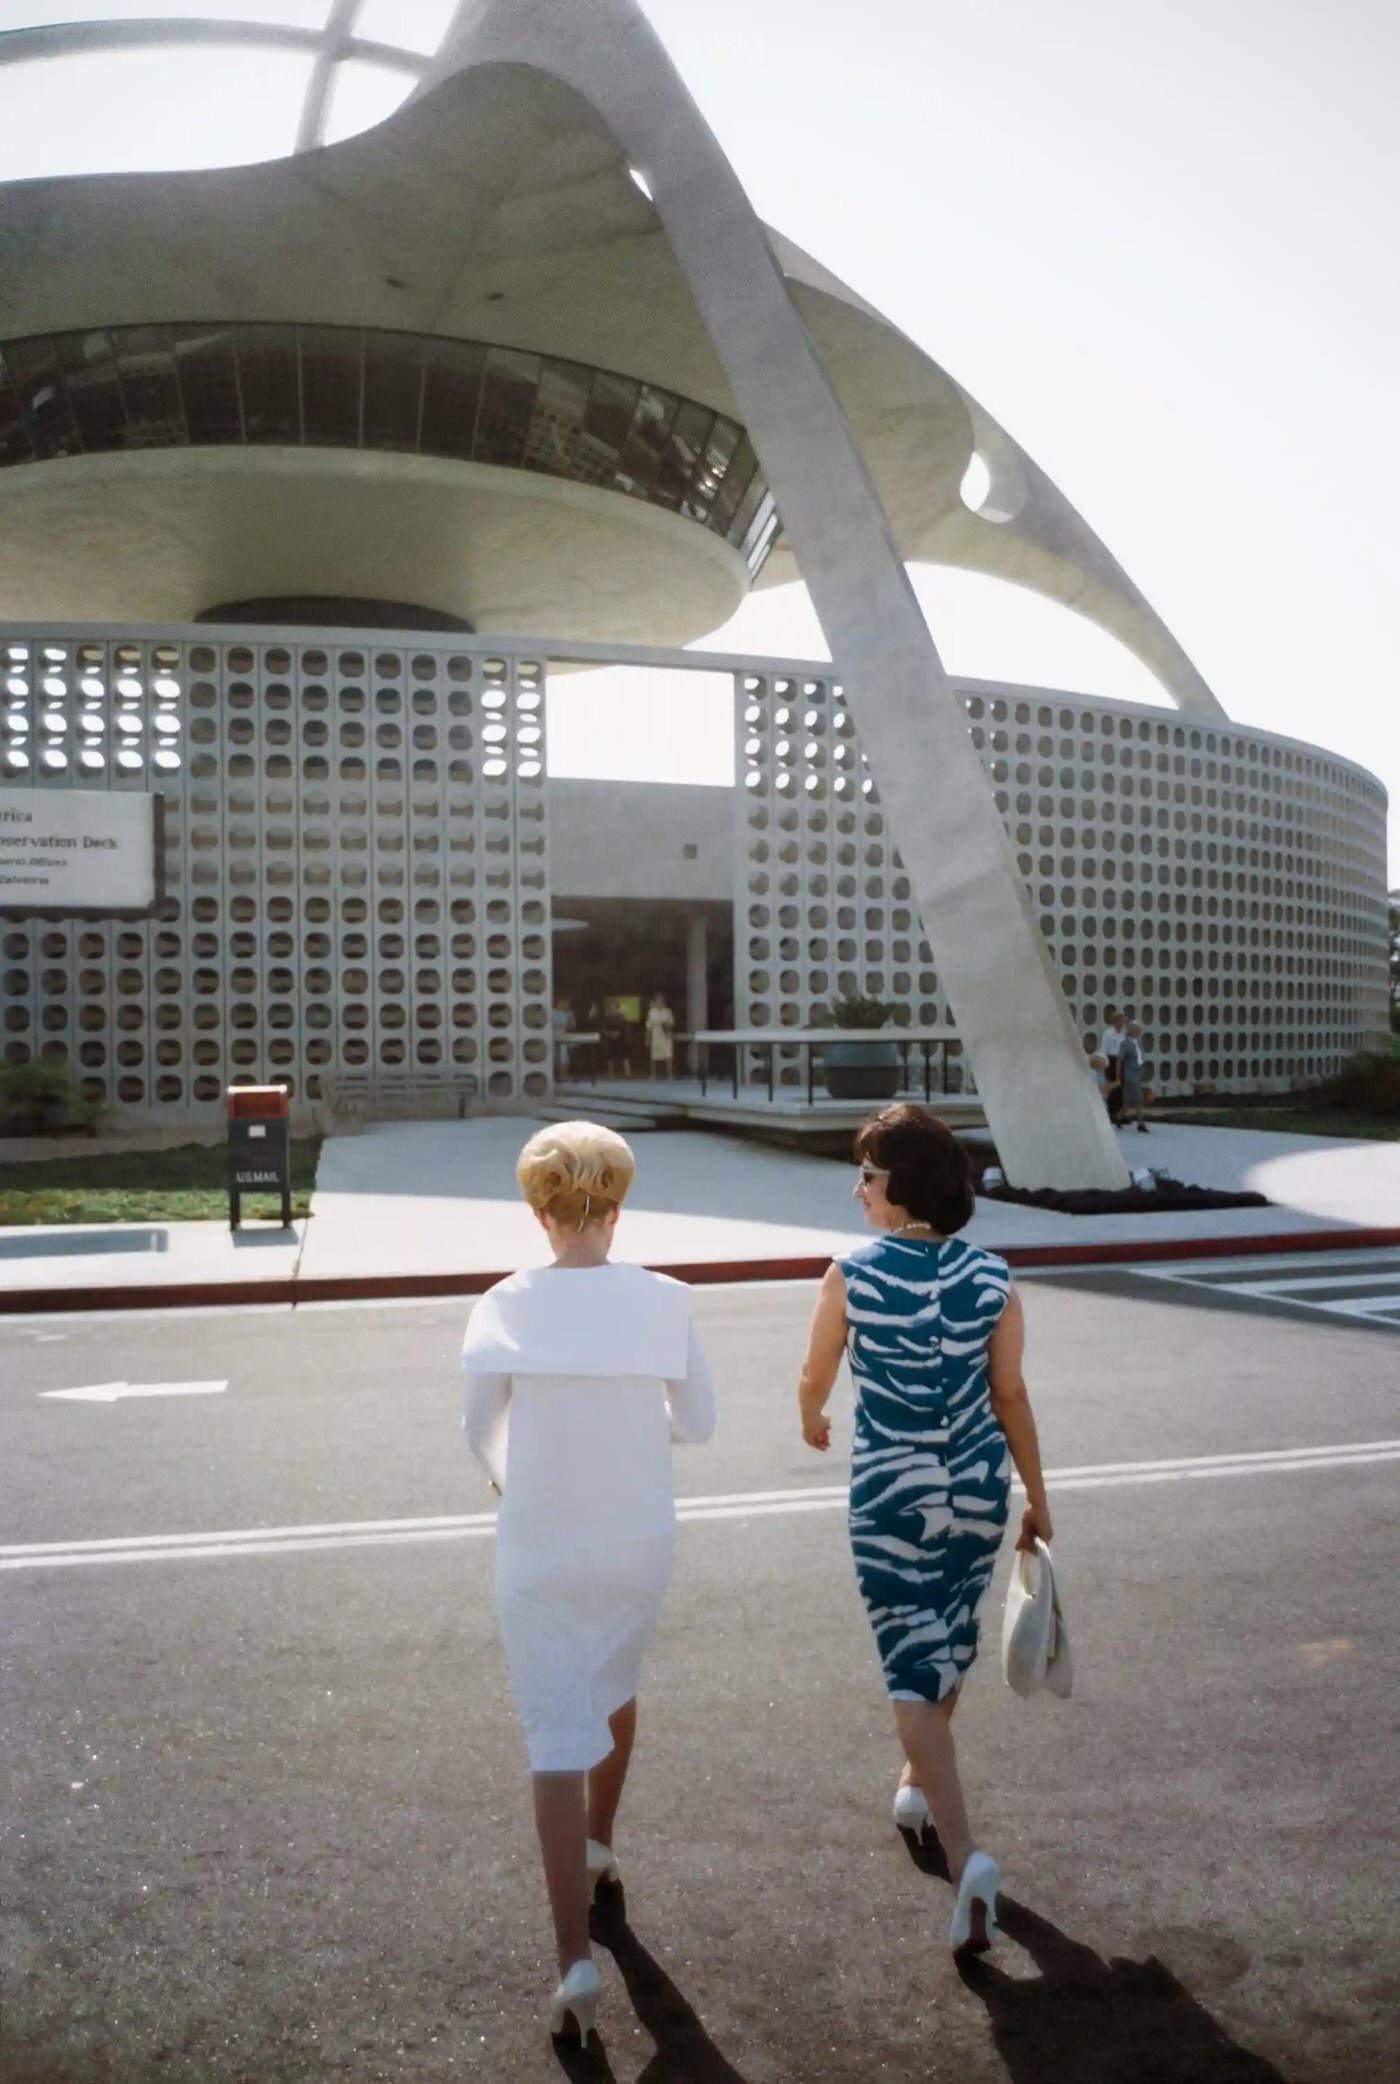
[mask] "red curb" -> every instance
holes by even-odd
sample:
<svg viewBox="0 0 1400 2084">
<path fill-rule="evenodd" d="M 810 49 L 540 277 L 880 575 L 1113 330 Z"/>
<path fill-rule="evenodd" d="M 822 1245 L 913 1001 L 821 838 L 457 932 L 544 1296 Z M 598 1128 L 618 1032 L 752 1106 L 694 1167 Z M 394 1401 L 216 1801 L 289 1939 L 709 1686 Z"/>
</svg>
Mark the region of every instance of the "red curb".
<svg viewBox="0 0 1400 2084">
<path fill-rule="evenodd" d="M 0 1315 L 105 1310 L 205 1307 L 212 1305 L 269 1305 L 364 1299 L 386 1299 L 481 1293 L 505 1276 L 502 1272 L 463 1272 L 445 1274 L 325 1277 L 237 1282 L 201 1281 L 182 1284 L 151 1284 L 105 1287 L 18 1290 L 0 1293 Z"/>
<path fill-rule="evenodd" d="M 196 1307 L 216 1303 L 247 1305 L 294 1301 L 292 1282 L 208 1282 L 138 1286 L 14 1290 L 0 1293 L 0 1314 L 53 1314 L 76 1311 Z"/>
<path fill-rule="evenodd" d="M 1028 1268 L 1225 1257 L 1261 1253 L 1400 1246 L 1400 1227 L 1376 1227 L 1367 1229 L 1266 1234 L 1250 1237 L 1112 1241 L 993 1247 L 1010 1265 Z M 697 1285 L 767 1279 L 819 1279 L 831 1262 L 830 1256 L 748 1261 L 654 1264 L 651 1269 Z"/>
<path fill-rule="evenodd" d="M 0 1291 L 0 1316 L 103 1310 L 148 1309 L 465 1296 L 483 1293 L 513 1270 L 409 1275 L 314 1277 L 280 1280 Z M 1400 1246 L 1400 1226 L 1227 1237 L 1007 1246 L 999 1253 L 1010 1265 L 1027 1269 L 1205 1259 L 1248 1255 Z M 651 1263 L 651 1269 L 694 1286 L 819 1279 L 831 1262 L 829 1255 L 747 1260 Z"/>
</svg>

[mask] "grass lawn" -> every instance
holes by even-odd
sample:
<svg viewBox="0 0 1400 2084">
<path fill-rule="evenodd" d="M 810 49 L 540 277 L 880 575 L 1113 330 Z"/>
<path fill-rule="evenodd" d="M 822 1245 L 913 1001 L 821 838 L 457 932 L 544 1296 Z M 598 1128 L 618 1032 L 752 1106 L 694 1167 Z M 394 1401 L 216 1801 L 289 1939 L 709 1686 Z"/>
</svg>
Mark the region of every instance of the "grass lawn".
<svg viewBox="0 0 1400 2084">
<path fill-rule="evenodd" d="M 0 1139 L 0 1225 L 71 1224 L 200 1220 L 227 1220 L 226 1147 L 191 1145 L 165 1150 L 103 1154 L 98 1150 L 6 1165 Z M 294 1139 L 290 1148 L 293 1216 L 308 1215 L 322 1138 Z M 277 1217 L 281 1211 L 277 1195 L 244 1193 L 242 1218 Z"/>
<path fill-rule="evenodd" d="M 1337 1109 L 1266 1105 L 1240 1106 L 1223 1109 L 1169 1107 L 1152 1113 L 1150 1119 L 1166 1125 L 1177 1124 L 1236 1129 L 1248 1129 L 1362 1140 L 1400 1140 L 1400 1117 L 1352 1113 Z"/>
</svg>

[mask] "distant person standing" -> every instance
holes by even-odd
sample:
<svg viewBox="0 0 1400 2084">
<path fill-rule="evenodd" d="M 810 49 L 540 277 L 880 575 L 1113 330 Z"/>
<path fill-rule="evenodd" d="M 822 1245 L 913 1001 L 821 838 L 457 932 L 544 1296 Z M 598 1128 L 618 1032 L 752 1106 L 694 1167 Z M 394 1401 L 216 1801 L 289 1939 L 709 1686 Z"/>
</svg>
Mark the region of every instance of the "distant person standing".
<svg viewBox="0 0 1400 2084">
<path fill-rule="evenodd" d="M 1106 1059 L 1107 1105 L 1110 1118 L 1117 1125 L 1122 1105 L 1119 1059 L 1124 1037 L 1126 1015 L 1111 1006 L 1107 1012 L 1105 1028 L 1099 1042 L 1098 1053 Z"/>
<path fill-rule="evenodd" d="M 646 1016 L 646 1028 L 651 1074 L 654 1078 L 670 1078 L 673 1069 L 675 1017 L 662 992 L 654 994 Z"/>
<path fill-rule="evenodd" d="M 571 1055 L 569 1039 L 576 1029 L 576 1022 L 569 997 L 561 996 L 556 999 L 552 1014 L 552 1025 L 555 1048 L 555 1076 L 564 1080 L 569 1076 Z"/>
<path fill-rule="evenodd" d="M 628 1066 L 628 1023 L 615 998 L 606 998 L 599 1024 L 599 1031 L 606 1074 L 613 1077 L 625 1076 Z"/>
<path fill-rule="evenodd" d="M 1133 1118 L 1140 1133 L 1148 1132 L 1143 1116 L 1144 1103 L 1142 1033 L 1140 1023 L 1128 1022 L 1118 1057 L 1120 1106 L 1117 1126 L 1124 1127 Z"/>
</svg>

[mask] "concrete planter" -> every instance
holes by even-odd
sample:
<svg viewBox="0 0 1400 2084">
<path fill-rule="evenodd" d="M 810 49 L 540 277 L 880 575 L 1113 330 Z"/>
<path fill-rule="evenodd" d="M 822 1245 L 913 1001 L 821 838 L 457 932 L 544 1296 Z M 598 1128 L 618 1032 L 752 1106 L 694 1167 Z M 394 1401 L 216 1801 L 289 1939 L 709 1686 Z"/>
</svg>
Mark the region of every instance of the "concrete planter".
<svg viewBox="0 0 1400 2084">
<path fill-rule="evenodd" d="M 900 1053 L 897 1044 L 873 1040 L 868 1042 L 834 1041 L 823 1046 L 823 1075 L 828 1094 L 835 1100 L 886 1100 L 896 1096 L 900 1081 Z"/>
</svg>

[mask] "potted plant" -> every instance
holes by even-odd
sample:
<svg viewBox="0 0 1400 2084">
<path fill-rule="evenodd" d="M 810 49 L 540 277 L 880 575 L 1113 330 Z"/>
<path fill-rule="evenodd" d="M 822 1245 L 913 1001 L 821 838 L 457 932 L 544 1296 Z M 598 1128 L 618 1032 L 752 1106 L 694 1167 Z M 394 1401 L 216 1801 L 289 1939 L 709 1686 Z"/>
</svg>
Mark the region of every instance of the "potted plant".
<svg viewBox="0 0 1400 2084">
<path fill-rule="evenodd" d="M 845 1100 L 887 1100 L 898 1092 L 900 1080 L 900 1051 L 894 1042 L 838 1040 L 823 1045 L 823 1076 L 830 1097 Z M 814 1017 L 813 1026 L 877 1030 L 886 1026 L 894 1008 L 876 999 L 850 994 L 833 999 L 823 1013 Z"/>
<path fill-rule="evenodd" d="M 90 1126 L 98 1111 L 80 1097 L 64 1062 L 43 1058 L 28 1062 L 0 1067 L 0 1135 L 17 1136 L 48 1133 L 64 1129 Z"/>
</svg>

